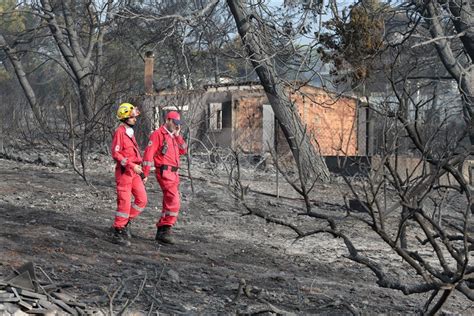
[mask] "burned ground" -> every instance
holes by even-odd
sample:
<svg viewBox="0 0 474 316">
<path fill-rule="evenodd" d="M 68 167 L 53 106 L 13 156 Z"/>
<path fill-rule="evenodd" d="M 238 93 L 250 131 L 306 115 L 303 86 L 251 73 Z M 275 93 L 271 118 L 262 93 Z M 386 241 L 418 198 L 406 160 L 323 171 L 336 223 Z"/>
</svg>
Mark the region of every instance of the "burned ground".
<svg viewBox="0 0 474 316">
<path fill-rule="evenodd" d="M 89 186 L 63 164 L 28 163 L 0 158 L 0 279 L 25 262 L 32 261 L 41 268 L 56 282 L 68 286 L 67 291 L 80 301 L 106 314 L 113 310 L 116 314 L 128 302 L 127 311 L 157 312 L 167 314 L 257 313 L 266 311 L 300 314 L 328 314 L 375 313 L 408 314 L 418 313 L 428 294 L 407 296 L 397 291 L 380 288 L 370 270 L 345 258 L 347 252 L 341 240 L 325 235 L 318 235 L 295 241 L 296 235 L 288 228 L 268 223 L 263 219 L 246 214 L 246 210 L 230 196 L 225 186 L 219 185 L 214 182 L 225 183 L 226 179 L 197 163 L 193 170 L 195 193 L 191 192 L 189 178 L 182 177 L 182 213 L 174 233 L 179 244 L 172 246 L 161 246 L 154 242 L 154 223 L 159 215 L 161 194 L 155 179 L 148 185 L 149 203 L 145 212 L 133 223 L 132 232 L 134 236 L 132 247 L 124 248 L 110 242 L 108 231 L 112 223 L 115 201 L 115 193 L 112 162 L 106 157 L 98 156 L 91 164 L 90 178 L 94 187 Z M 413 279 L 413 273 L 361 223 L 349 221 L 343 225 L 345 231 L 366 255 L 384 262 L 387 270 L 402 278 Z M 277 199 L 250 191 L 245 200 L 251 207 L 296 224 L 304 230 L 326 225 L 298 215 L 302 210 L 302 202 L 283 198 Z M 345 213 L 342 195 L 347 191 L 340 183 L 317 185 L 315 192 L 315 207 L 318 211 L 343 217 Z M 258 191 L 272 192 L 274 176 L 271 172 L 248 170 L 242 170 L 253 179 L 251 188 Z M 444 307 L 444 311 L 468 315 L 473 305 L 460 296 L 453 296 Z M 282 186 L 282 195 L 294 196 L 288 188 Z"/>
</svg>

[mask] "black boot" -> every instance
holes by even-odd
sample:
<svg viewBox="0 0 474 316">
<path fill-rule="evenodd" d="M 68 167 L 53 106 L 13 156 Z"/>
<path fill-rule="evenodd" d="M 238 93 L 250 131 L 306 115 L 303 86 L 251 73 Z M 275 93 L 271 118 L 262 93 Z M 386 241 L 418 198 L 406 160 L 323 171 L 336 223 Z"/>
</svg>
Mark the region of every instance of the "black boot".
<svg viewBox="0 0 474 316">
<path fill-rule="evenodd" d="M 156 234 L 155 240 L 161 242 L 165 244 L 174 244 L 175 242 L 172 236 L 171 235 L 171 226 L 159 226 Z"/>
<path fill-rule="evenodd" d="M 112 238 L 112 242 L 119 245 L 124 246 L 130 246 L 131 244 L 129 240 L 127 240 L 125 228 L 114 228 L 114 232 Z"/>
<path fill-rule="evenodd" d="M 125 236 L 127 239 L 131 239 L 132 238 L 131 227 L 131 221 L 127 222 L 127 223 L 124 228 L 125 232 Z"/>
</svg>

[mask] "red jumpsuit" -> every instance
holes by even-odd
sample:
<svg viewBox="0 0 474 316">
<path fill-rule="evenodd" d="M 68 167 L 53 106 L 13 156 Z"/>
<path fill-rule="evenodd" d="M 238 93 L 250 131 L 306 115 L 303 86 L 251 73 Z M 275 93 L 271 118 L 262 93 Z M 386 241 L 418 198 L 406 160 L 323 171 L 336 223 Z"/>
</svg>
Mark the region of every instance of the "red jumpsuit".
<svg viewBox="0 0 474 316">
<path fill-rule="evenodd" d="M 117 190 L 117 209 L 115 214 L 115 218 L 113 228 L 122 228 L 130 221 L 139 215 L 144 209 L 147 203 L 147 196 L 143 182 L 140 176 L 133 171 L 133 166 L 142 164 L 142 160 L 136 140 L 132 132 L 127 135 L 127 130 L 132 128 L 122 124 L 116 130 L 113 138 L 112 147 L 112 157 L 117 162 L 115 170 L 115 175 Z M 132 194 L 134 197 L 134 204 L 131 203 Z"/>
<path fill-rule="evenodd" d="M 178 169 L 180 165 L 180 156 L 186 153 L 187 147 L 185 142 L 181 135 L 176 136 L 171 134 L 164 125 L 153 132 L 150 136 L 149 144 L 145 150 L 144 156 L 143 169 L 145 176 L 148 176 L 151 166 L 155 165 L 156 178 L 163 192 L 162 211 L 161 217 L 156 224 L 157 227 L 164 226 L 173 226 L 176 222 L 180 208 L 179 183 L 179 178 Z"/>
</svg>

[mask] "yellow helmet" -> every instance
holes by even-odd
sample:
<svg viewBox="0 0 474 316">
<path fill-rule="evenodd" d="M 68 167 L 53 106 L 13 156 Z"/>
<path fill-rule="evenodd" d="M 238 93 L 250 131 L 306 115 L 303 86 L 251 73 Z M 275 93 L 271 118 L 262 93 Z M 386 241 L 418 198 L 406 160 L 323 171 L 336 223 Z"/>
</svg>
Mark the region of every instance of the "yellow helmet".
<svg viewBox="0 0 474 316">
<path fill-rule="evenodd" d="M 117 118 L 120 120 L 125 120 L 131 117 L 135 117 L 139 116 L 140 113 L 137 108 L 133 105 L 129 103 L 121 103 L 117 111 Z"/>
</svg>

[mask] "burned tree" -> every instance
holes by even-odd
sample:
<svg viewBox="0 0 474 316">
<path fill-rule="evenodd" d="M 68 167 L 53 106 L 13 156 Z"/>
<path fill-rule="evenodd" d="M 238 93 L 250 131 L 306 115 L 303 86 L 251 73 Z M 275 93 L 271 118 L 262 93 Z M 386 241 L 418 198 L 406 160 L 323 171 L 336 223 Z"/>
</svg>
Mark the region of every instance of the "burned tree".
<svg viewBox="0 0 474 316">
<path fill-rule="evenodd" d="M 80 176 L 86 179 L 85 161 L 90 148 L 99 144 L 104 133 L 93 130 L 107 121 L 104 110 L 110 110 L 110 97 L 114 92 L 105 87 L 104 73 L 108 70 L 104 65 L 104 38 L 109 29 L 112 18 L 111 12 L 116 8 L 111 1 L 106 1 L 102 7 L 95 2 L 79 2 L 67 1 L 53 2 L 45 0 L 22 3 L 11 7 L 2 14 L 7 17 L 17 14 L 24 17 L 28 22 L 26 27 L 7 34 L 0 34 L 0 45 L 7 57 L 18 79 L 46 141 L 67 149 L 74 168 Z M 46 93 L 39 88 L 36 80 L 44 80 L 40 74 L 47 67 L 48 80 L 56 82 L 56 89 Z M 80 165 L 76 164 L 76 154 L 80 154 Z"/>
<path fill-rule="evenodd" d="M 464 171 L 470 164 L 468 158 L 472 153 L 472 89 L 474 81 L 472 75 L 472 40 L 469 30 L 473 25 L 471 4 L 453 1 L 405 2 L 402 6 L 393 8 L 380 2 L 364 1 L 353 5 L 351 13 L 366 13 L 360 20 L 378 24 L 383 21 L 385 35 L 382 42 L 377 32 L 359 38 L 350 31 L 356 20 L 341 17 L 334 2 L 332 6 L 335 17 L 332 22 L 338 26 L 326 37 L 334 39 L 326 42 L 326 51 L 336 66 L 342 57 L 346 66 L 356 71 L 368 56 L 376 59 L 370 64 L 370 73 L 352 77 L 352 84 L 366 99 L 378 123 L 378 157 L 372 157 L 372 165 L 367 178 L 361 181 L 346 180 L 361 208 L 362 214 L 351 213 L 354 217 L 368 225 L 416 274 L 411 280 L 402 280 L 390 276 L 382 270 L 383 262 L 378 263 L 356 256 L 351 258 L 369 267 L 376 275 L 380 286 L 401 290 L 406 294 L 430 292 L 430 296 L 423 309 L 424 314 L 435 314 L 454 292 L 460 293 L 470 300 L 474 300 L 472 276 L 474 269 L 472 263 L 473 242 L 472 233 L 472 190 Z M 348 47 L 366 46 L 367 42 L 378 42 L 376 48 L 359 56 L 360 62 L 337 52 L 344 52 L 344 47 L 337 47 L 337 41 Z M 424 250 L 431 252 L 426 258 L 419 254 Z M 458 91 L 451 89 L 454 84 Z M 437 49 L 433 55 L 433 46 Z"/>
<path fill-rule="evenodd" d="M 267 33 L 269 27 L 256 12 L 250 13 L 244 6 L 244 2 L 236 0 L 228 0 L 227 3 L 236 22 L 238 31 L 252 63 L 266 93 L 276 117 L 278 120 L 292 151 L 294 159 L 301 167 L 304 179 L 311 181 L 317 178 L 325 181 L 329 179 L 329 173 L 325 163 L 315 148 L 315 144 L 312 143 L 306 129 L 303 125 L 294 105 L 290 102 L 289 97 L 285 91 L 285 86 L 283 81 L 279 79 L 274 67 L 272 56 L 278 52 L 271 50 L 271 38 L 265 37 L 265 29 Z"/>
</svg>

